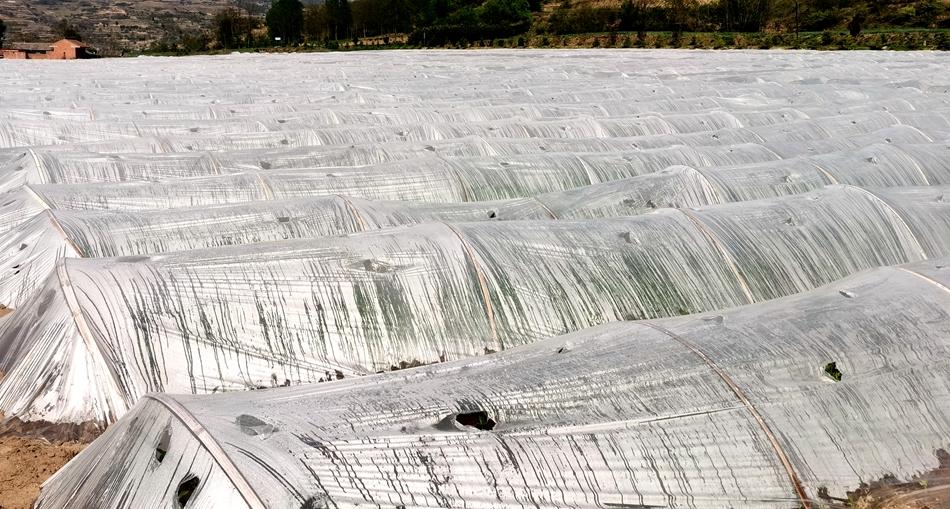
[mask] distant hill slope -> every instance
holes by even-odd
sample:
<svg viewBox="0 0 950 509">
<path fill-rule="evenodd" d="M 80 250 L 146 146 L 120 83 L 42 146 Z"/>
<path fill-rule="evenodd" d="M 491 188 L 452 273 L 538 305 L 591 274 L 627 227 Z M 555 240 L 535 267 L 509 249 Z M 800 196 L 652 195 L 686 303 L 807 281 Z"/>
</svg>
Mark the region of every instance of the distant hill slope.
<svg viewBox="0 0 950 509">
<path fill-rule="evenodd" d="M 682 26 L 685 30 L 704 31 L 728 29 L 726 18 L 738 14 L 747 18 L 761 17 L 762 28 L 776 30 L 793 30 L 796 24 L 803 30 L 844 29 L 855 16 L 860 16 L 864 27 L 897 28 L 950 28 L 950 0 L 691 0 L 680 0 L 683 11 Z M 564 33 L 573 33 L 591 31 L 608 31 L 619 27 L 619 12 L 625 0 L 549 0 L 535 22 L 536 31 L 551 30 Z M 649 9 L 673 9 L 671 0 L 632 0 L 634 4 Z M 548 24 L 556 12 L 562 20 L 561 30 Z M 655 19 L 645 28 L 658 29 Z"/>
<path fill-rule="evenodd" d="M 106 55 L 146 49 L 169 41 L 171 47 L 187 45 L 185 39 L 210 32 L 214 15 L 224 7 L 235 5 L 262 18 L 272 0 L 0 0 L 0 17 L 8 24 L 7 42 L 46 42 L 58 38 L 57 23 L 66 18 L 89 43 Z M 768 0 L 771 7 L 766 16 L 756 10 L 759 0 L 686 0 L 675 26 L 687 31 L 755 31 L 763 28 L 774 31 L 844 29 L 857 16 L 861 16 L 863 28 L 950 28 L 950 0 Z M 433 21 L 424 0 L 402 0 L 395 2 L 380 0 L 354 0 L 365 7 L 353 6 L 352 32 L 338 28 L 330 31 L 330 23 L 321 17 L 311 24 L 329 33 L 305 33 L 308 40 L 323 41 L 329 38 L 350 38 L 339 34 L 374 36 L 397 32 L 427 32 L 425 41 L 432 42 L 434 31 L 427 24 L 456 26 L 442 35 L 446 41 L 489 39 L 511 36 L 485 32 L 460 34 L 457 28 L 472 25 L 472 6 L 479 6 L 485 0 L 467 0 L 447 3 L 466 15 L 449 14 Z M 637 22 L 624 21 L 620 8 L 625 0 L 543 0 L 542 10 L 533 14 L 526 30 L 532 35 L 551 34 L 555 35 L 637 30 Z M 634 0 L 644 7 L 642 30 L 666 31 L 674 27 L 670 0 Z M 324 0 L 302 0 L 307 5 L 321 5 Z M 393 13 L 393 5 L 401 5 L 402 15 Z M 203 38 L 206 44 L 213 36 Z"/>
<path fill-rule="evenodd" d="M 121 49 L 142 49 L 163 38 L 209 28 L 214 13 L 227 5 L 234 4 L 228 0 L 131 0 L 121 1 L 99 0 L 0 0 L 0 17 L 8 26 L 6 41 L 50 41 L 58 36 L 55 27 L 59 21 L 65 19 L 79 30 L 85 39 L 109 54 L 116 53 Z M 254 9 L 261 10 L 270 4 L 269 0 L 250 0 L 244 3 Z"/>
</svg>

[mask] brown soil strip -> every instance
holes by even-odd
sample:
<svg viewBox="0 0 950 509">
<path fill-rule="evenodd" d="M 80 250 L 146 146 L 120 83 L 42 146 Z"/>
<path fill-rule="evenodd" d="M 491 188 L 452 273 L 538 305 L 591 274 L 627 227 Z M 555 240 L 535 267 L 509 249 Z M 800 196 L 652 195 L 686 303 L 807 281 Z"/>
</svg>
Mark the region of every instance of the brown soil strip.
<svg viewBox="0 0 950 509">
<path fill-rule="evenodd" d="M 941 449 L 936 451 L 938 467 L 909 481 L 901 481 L 892 476 L 888 476 L 848 493 L 848 500 L 824 498 L 829 507 L 835 509 L 950 509 L 950 454 Z"/>
<path fill-rule="evenodd" d="M 8 436 L 0 438 L 0 509 L 30 509 L 39 494 L 41 484 L 83 449 L 86 445 L 75 442 L 52 443 L 40 438 Z"/>
<path fill-rule="evenodd" d="M 57 425 L 40 422 L 24 422 L 16 418 L 6 419 L 0 412 L 0 509 L 30 509 L 39 494 L 41 484 L 83 449 L 103 431 L 91 423 L 72 425 Z"/>
</svg>

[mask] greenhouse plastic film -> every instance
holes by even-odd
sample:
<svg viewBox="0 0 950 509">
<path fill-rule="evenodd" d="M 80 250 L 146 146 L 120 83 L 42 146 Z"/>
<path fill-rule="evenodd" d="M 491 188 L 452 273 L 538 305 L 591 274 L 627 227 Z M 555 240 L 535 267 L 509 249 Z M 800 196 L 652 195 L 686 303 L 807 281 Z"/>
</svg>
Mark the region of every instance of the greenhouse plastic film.
<svg viewBox="0 0 950 509">
<path fill-rule="evenodd" d="M 683 501 L 694 507 L 792 507 L 817 504 L 820 495 L 842 498 L 865 482 L 891 475 L 902 480 L 938 467 L 937 450 L 945 447 L 950 405 L 947 365 L 950 293 L 922 277 L 915 266 L 876 269 L 806 293 L 728 311 L 654 321 L 617 323 L 546 340 L 498 354 L 407 371 L 310 386 L 206 397 L 162 396 L 146 399 L 45 485 L 38 507 L 49 508 L 71 503 L 113 507 L 105 486 L 128 493 L 125 503 L 165 503 L 168 488 L 191 475 L 199 476 L 201 497 L 233 497 L 238 490 L 248 507 L 340 507 L 366 504 L 393 507 L 558 507 L 667 506 Z M 172 434 L 166 457 L 179 466 L 178 459 L 219 449 L 219 463 L 236 472 L 227 478 L 198 462 L 190 472 L 155 461 L 154 454 L 163 425 Z M 824 373 L 830 361 L 841 371 L 840 382 Z M 201 434 L 180 429 L 183 420 L 191 421 Z"/>
<path fill-rule="evenodd" d="M 55 278 L 73 288 L 75 310 L 89 331 L 84 338 L 106 352 L 118 392 L 109 396 L 131 402 L 150 391 L 202 393 L 332 379 L 338 369 L 342 374 L 371 373 L 404 363 L 431 362 L 495 351 L 611 321 L 661 317 L 722 309 L 806 291 L 867 268 L 925 259 L 943 244 L 917 238 L 946 238 L 943 207 L 903 212 L 896 200 L 887 201 L 864 189 L 845 186 L 783 199 L 736 203 L 697 209 L 659 209 L 649 214 L 582 221 L 488 221 L 465 223 L 430 223 L 313 240 L 303 239 L 172 253 L 60 261 Z M 17 309 L 0 324 L 0 338 L 15 337 L 19 347 L 0 360 L 11 367 L 30 350 L 44 347 L 37 332 L 23 327 L 34 312 Z M 23 407 L 42 394 L 20 395 L 6 388 L 16 382 L 6 381 L 0 387 L 3 408 Z M 34 378 L 65 369 L 72 361 L 66 356 L 28 365 Z M 38 307 L 45 294 L 35 292 L 24 308 Z M 79 401 L 91 397 L 79 386 L 73 390 Z M 76 245 L 93 249 L 109 249 L 86 241 Z"/>
</svg>

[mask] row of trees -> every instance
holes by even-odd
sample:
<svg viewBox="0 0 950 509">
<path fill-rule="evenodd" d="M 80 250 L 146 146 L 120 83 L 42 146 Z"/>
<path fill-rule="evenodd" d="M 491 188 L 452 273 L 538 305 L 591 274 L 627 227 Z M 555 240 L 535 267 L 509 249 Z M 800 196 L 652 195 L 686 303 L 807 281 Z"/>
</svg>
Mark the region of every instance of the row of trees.
<svg viewBox="0 0 950 509">
<path fill-rule="evenodd" d="M 716 0 L 625 0 L 616 7 L 573 6 L 570 0 L 563 0 L 544 22 L 532 22 L 532 13 L 541 10 L 543 0 L 325 0 L 319 4 L 305 6 L 300 0 L 274 0 L 266 14 L 255 0 L 232 0 L 232 5 L 215 14 L 212 33 L 181 33 L 160 42 L 152 49 L 158 51 L 197 52 L 217 47 L 228 49 L 283 44 L 297 44 L 305 41 L 323 43 L 396 33 L 409 34 L 409 43 L 434 46 L 460 42 L 499 39 L 527 33 L 560 35 L 596 32 L 637 32 L 643 36 L 647 31 L 698 32 L 820 31 L 844 27 L 856 36 L 865 26 L 950 28 L 950 6 L 943 0 Z M 62 20 L 53 27 L 60 38 L 83 39 L 78 29 L 67 20 Z M 7 26 L 0 19 L 0 47 L 7 32 Z"/>
<path fill-rule="evenodd" d="M 859 32 L 864 25 L 887 27 L 950 27 L 950 10 L 945 2 L 938 0 L 870 0 L 866 1 L 840 0 L 719 0 L 711 2 L 702 2 L 698 0 L 626 0 L 618 7 L 574 7 L 566 0 L 552 13 L 546 26 L 538 27 L 543 31 L 554 34 L 619 31 L 695 31 L 756 32 L 768 29 L 779 31 L 820 31 L 840 27 Z"/>
<path fill-rule="evenodd" d="M 275 44 L 290 45 L 306 42 L 332 44 L 336 41 L 398 33 L 409 34 L 410 44 L 435 46 L 466 41 L 499 39 L 528 33 L 557 35 L 597 32 L 638 32 L 642 35 L 648 31 L 697 32 L 821 31 L 833 28 L 846 28 L 856 35 L 866 26 L 907 27 L 950 27 L 950 9 L 943 0 L 690 0 L 624 0 L 612 7 L 574 6 L 570 0 L 564 0 L 546 17 L 533 17 L 532 13 L 541 10 L 543 0 L 326 0 L 318 4 L 305 5 L 299 0 L 274 0 L 266 13 L 257 11 L 253 0 L 234 0 L 235 6 L 224 9 L 215 16 L 212 37 L 193 41 L 188 45 L 208 45 L 213 37 L 222 48 L 250 47 Z"/>
<path fill-rule="evenodd" d="M 422 42 L 430 37 L 444 39 L 470 32 L 474 35 L 497 34 L 509 35 L 526 31 L 530 28 L 531 11 L 540 9 L 542 0 L 328 0 L 318 5 L 303 6 L 299 0 L 275 0 L 266 16 L 266 23 L 270 36 L 286 43 L 296 43 L 303 40 L 318 41 L 344 40 L 395 33 L 411 33 Z"/>
<path fill-rule="evenodd" d="M 550 33 L 559 34 L 617 31 L 718 31 L 731 31 L 750 32 L 759 31 L 765 27 L 772 11 L 771 0 L 721 0 L 714 2 L 700 2 L 696 0 L 626 0 L 617 8 L 573 8 L 568 0 L 552 13 L 546 26 L 541 28 Z"/>
</svg>

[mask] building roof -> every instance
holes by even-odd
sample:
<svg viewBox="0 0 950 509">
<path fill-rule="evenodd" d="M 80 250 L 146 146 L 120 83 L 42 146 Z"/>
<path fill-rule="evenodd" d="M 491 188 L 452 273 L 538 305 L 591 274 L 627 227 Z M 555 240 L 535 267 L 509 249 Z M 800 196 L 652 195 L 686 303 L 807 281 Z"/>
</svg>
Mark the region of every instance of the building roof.
<svg viewBox="0 0 950 509">
<path fill-rule="evenodd" d="M 65 43 L 75 48 L 88 48 L 89 46 L 83 42 L 72 39 L 62 39 L 52 43 L 35 43 L 23 42 L 11 43 L 8 47 L 2 48 L 8 50 L 33 51 L 50 51 L 54 45 Z"/>
<path fill-rule="evenodd" d="M 52 45 L 48 43 L 35 43 L 18 42 L 14 43 L 11 43 L 3 49 L 10 50 L 33 51 L 46 51 L 50 49 Z"/>
<path fill-rule="evenodd" d="M 64 42 L 69 43 L 72 47 L 79 48 L 85 48 L 89 46 L 84 43 L 73 39 L 64 39 L 57 41 L 53 44 L 59 44 Z"/>
</svg>

